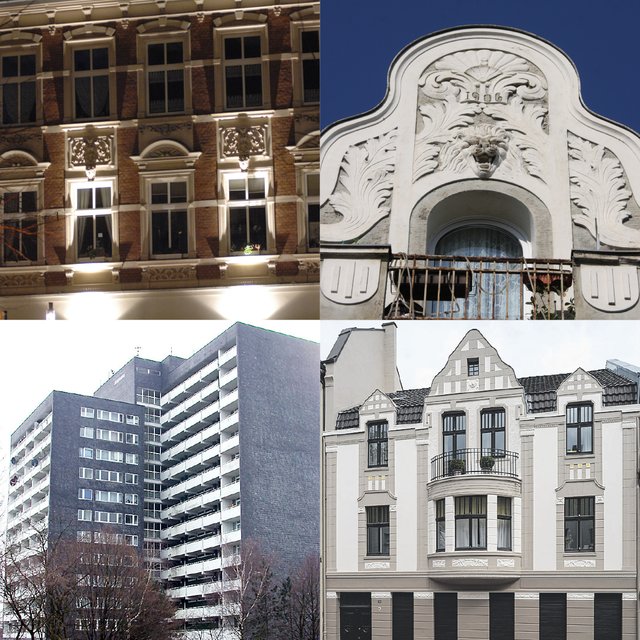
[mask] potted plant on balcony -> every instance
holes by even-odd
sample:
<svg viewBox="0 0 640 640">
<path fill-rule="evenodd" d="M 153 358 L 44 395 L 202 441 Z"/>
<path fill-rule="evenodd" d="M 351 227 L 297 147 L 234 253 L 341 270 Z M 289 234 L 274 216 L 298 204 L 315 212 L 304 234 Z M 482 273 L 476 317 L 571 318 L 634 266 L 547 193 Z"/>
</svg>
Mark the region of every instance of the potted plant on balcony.
<svg viewBox="0 0 640 640">
<path fill-rule="evenodd" d="M 491 472 L 495 464 L 495 459 L 491 456 L 482 456 L 479 461 L 481 470 L 485 472 Z"/>
<path fill-rule="evenodd" d="M 459 458 L 450 459 L 448 467 L 449 471 L 449 475 L 460 475 L 465 473 L 466 468 L 466 464 L 464 460 Z"/>
</svg>

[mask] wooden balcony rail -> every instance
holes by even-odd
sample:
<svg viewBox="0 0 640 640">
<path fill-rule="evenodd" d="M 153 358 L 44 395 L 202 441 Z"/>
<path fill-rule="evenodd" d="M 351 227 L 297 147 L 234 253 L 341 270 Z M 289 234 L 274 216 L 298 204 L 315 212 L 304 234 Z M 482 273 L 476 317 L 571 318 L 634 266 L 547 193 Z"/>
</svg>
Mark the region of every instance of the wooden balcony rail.
<svg viewBox="0 0 640 640">
<path fill-rule="evenodd" d="M 573 281 L 571 261 L 567 260 L 394 254 L 389 266 L 389 275 L 392 300 L 385 310 L 385 319 L 572 319 L 576 316 L 573 301 Z"/>
</svg>

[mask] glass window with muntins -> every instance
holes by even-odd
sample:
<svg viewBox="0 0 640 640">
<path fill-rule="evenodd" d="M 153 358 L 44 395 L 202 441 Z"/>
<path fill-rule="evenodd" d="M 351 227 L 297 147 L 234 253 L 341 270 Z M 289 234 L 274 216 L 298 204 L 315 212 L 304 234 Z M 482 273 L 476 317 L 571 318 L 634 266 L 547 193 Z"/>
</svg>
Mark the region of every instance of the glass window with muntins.
<svg viewBox="0 0 640 640">
<path fill-rule="evenodd" d="M 465 496 L 455 498 L 455 522 L 456 550 L 473 549 L 486 549 L 487 543 L 486 528 L 487 501 L 486 496 Z"/>
<path fill-rule="evenodd" d="M 2 99 L 2 114 L 4 124 L 22 124 L 36 121 L 36 54 L 24 54 L 20 55 L 3 55 L 1 67 L 2 75 L 1 79 L 2 89 L 1 95 Z"/>
<path fill-rule="evenodd" d="M 591 403 L 582 403 L 584 404 L 568 405 L 566 409 L 566 449 L 567 453 L 593 453 L 593 407 Z"/>
<path fill-rule="evenodd" d="M 231 109 L 262 106 L 263 101 L 262 90 L 262 66 L 261 39 L 259 35 L 246 35 L 248 36 L 228 37 L 224 38 L 224 55 L 225 77 L 226 108 Z"/>
<path fill-rule="evenodd" d="M 505 409 L 489 409 L 481 411 L 481 446 L 483 450 L 483 455 L 486 453 L 495 456 L 504 456 L 505 452 Z"/>
<path fill-rule="evenodd" d="M 591 552 L 595 550 L 595 497 L 576 497 L 574 498 L 565 498 L 565 552 Z"/>
<path fill-rule="evenodd" d="M 368 467 L 374 467 L 387 466 L 388 462 L 388 426 L 387 422 L 379 422 L 368 424 Z"/>
<path fill-rule="evenodd" d="M 375 506 L 366 508 L 367 528 L 367 555 L 371 556 L 376 555 L 389 555 L 390 543 L 389 520 L 389 506 Z"/>
<path fill-rule="evenodd" d="M 148 110 L 150 115 L 183 112 L 185 107 L 184 92 L 184 73 L 183 42 L 168 42 L 166 43 L 151 43 L 147 45 Z"/>
<path fill-rule="evenodd" d="M 443 449 L 445 454 L 449 453 L 454 454 L 458 451 L 466 448 L 466 415 L 463 413 L 449 413 L 443 415 Z"/>
<path fill-rule="evenodd" d="M 109 116 L 109 56 L 107 46 L 87 49 L 78 49 L 74 51 L 74 76 L 75 116 L 78 119 L 104 118 Z"/>
</svg>

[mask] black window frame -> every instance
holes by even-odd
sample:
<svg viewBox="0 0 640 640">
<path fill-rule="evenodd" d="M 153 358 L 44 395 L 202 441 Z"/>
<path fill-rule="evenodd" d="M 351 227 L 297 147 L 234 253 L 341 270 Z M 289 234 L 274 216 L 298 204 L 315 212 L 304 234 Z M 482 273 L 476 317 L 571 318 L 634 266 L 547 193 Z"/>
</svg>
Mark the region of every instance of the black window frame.
<svg viewBox="0 0 640 640">
<path fill-rule="evenodd" d="M 368 434 L 367 446 L 368 468 L 388 467 L 388 421 L 367 422 L 367 436 Z M 381 434 L 384 430 L 384 435 Z"/>
<path fill-rule="evenodd" d="M 184 41 L 180 39 L 168 39 L 147 42 L 145 46 L 146 69 L 147 113 L 149 117 L 176 114 L 186 113 L 186 94 L 185 55 L 187 51 L 187 47 Z M 163 62 L 152 62 L 152 47 L 162 47 Z M 152 85 L 162 85 L 164 90 L 162 99 L 158 98 L 152 98 Z M 174 51 L 169 48 L 179 44 L 181 61 L 170 60 L 174 55 Z M 173 93 L 179 84 L 182 92 Z M 157 82 L 158 78 L 162 78 L 162 82 Z M 162 110 L 156 107 L 163 106 Z"/>
<path fill-rule="evenodd" d="M 589 402 L 583 402 L 581 403 L 571 403 L 567 405 L 565 414 L 566 444 L 566 452 L 569 455 L 584 454 L 593 454 L 594 419 L 593 421 L 594 412 L 593 403 Z M 583 432 L 590 431 L 590 448 L 583 448 Z M 569 435 L 570 430 L 575 430 L 576 434 L 575 438 L 576 448 L 569 449 L 569 444 L 570 440 Z M 569 412 L 574 409 L 577 410 L 577 420 L 569 422 Z M 590 420 L 582 420 L 582 409 L 589 409 L 590 415 Z"/>
<path fill-rule="evenodd" d="M 37 90 L 38 57 L 34 51 L 4 52 L 0 57 L 0 79 L 2 83 L 1 89 L 2 115 L 2 124 L 6 126 L 30 124 L 37 122 L 38 88 Z M 16 58 L 15 74 L 4 61 Z M 14 106 L 15 118 L 10 118 L 11 112 L 6 106 L 10 103 Z M 10 95 L 14 90 L 16 95 Z"/>
<path fill-rule="evenodd" d="M 564 498 L 564 549 L 565 553 L 595 553 L 595 496 L 581 496 L 577 497 Z M 592 541 L 589 546 L 585 546 L 583 539 L 583 524 L 587 525 L 591 524 L 592 537 Z M 568 541 L 570 533 L 568 524 L 575 522 L 578 525 L 575 527 L 576 539 L 576 543 L 573 547 L 568 545 Z"/>
<path fill-rule="evenodd" d="M 367 556 L 390 556 L 390 531 L 389 514 L 390 510 L 388 505 L 379 505 L 375 506 L 366 507 L 367 537 Z"/>
<path fill-rule="evenodd" d="M 262 33 L 244 33 L 242 34 L 231 34 L 223 36 L 222 45 L 224 76 L 224 93 L 225 109 L 229 111 L 245 109 L 260 108 L 265 106 L 264 76 L 262 62 L 265 54 Z M 247 54 L 247 48 L 251 49 L 253 44 L 247 45 L 247 40 L 258 40 L 258 54 L 254 56 L 255 50 Z M 240 42 L 239 55 L 231 54 L 234 47 L 229 44 L 234 40 Z M 256 86 L 259 78 L 259 93 L 252 93 L 250 89 L 255 82 Z"/>
<path fill-rule="evenodd" d="M 450 454 L 453 458 L 457 452 L 466 449 L 466 412 L 445 412 L 442 417 L 443 453 Z M 451 438 L 451 448 L 447 450 L 447 438 Z M 462 446 L 458 446 L 458 440 L 462 440 Z M 453 419 L 449 427 L 447 423 Z M 458 419 L 460 419 L 461 427 L 458 424 Z"/>
<path fill-rule="evenodd" d="M 320 49 L 319 28 L 304 29 L 300 33 L 300 50 L 302 82 L 302 100 L 303 104 L 315 104 L 320 102 Z M 307 35 L 315 33 L 317 38 L 317 46 L 307 46 L 307 43 L 311 44 L 313 37 L 308 39 Z"/>
<path fill-rule="evenodd" d="M 487 495 L 473 495 L 471 496 L 458 496 L 454 497 L 455 503 L 455 550 L 487 550 Z M 468 521 L 469 525 L 469 546 L 460 546 L 458 535 L 458 522 Z M 484 528 L 484 545 L 480 544 L 482 525 Z M 479 510 L 475 512 L 476 505 L 483 505 L 483 513 Z M 464 505 L 464 509 L 460 509 L 458 505 Z M 459 513 L 459 511 L 464 511 L 464 513 Z"/>
<path fill-rule="evenodd" d="M 435 501 L 435 511 L 436 533 L 436 552 L 444 552 L 446 549 L 446 512 L 445 499 L 443 498 Z M 440 544 L 441 537 L 440 534 L 441 528 L 442 530 L 443 545 Z"/>
<path fill-rule="evenodd" d="M 472 377 L 479 376 L 479 358 L 467 358 L 467 376 Z"/>
<path fill-rule="evenodd" d="M 481 423 L 481 446 L 484 456 L 487 451 L 494 457 L 504 457 L 506 453 L 506 413 L 505 408 L 500 408 L 481 409 L 480 423 Z M 502 433 L 503 447 L 496 447 L 496 434 Z M 490 446 L 485 446 L 484 435 L 488 435 L 490 439 Z"/>
<path fill-rule="evenodd" d="M 108 119 L 111 113 L 110 104 L 110 48 L 107 44 L 103 43 L 74 48 L 73 53 L 73 96 L 74 116 L 75 120 L 89 120 Z M 97 99 L 101 87 L 98 79 L 106 80 L 106 111 L 101 113 L 95 108 L 99 103 Z M 88 53 L 89 67 L 85 69 L 78 69 L 78 55 L 82 52 Z M 83 93 L 89 99 L 89 112 L 84 114 L 80 113 L 83 108 L 80 97 Z M 106 66 L 100 66 L 100 60 L 96 61 L 96 52 L 106 51 Z M 83 80 L 88 80 L 89 91 L 80 86 Z"/>
</svg>

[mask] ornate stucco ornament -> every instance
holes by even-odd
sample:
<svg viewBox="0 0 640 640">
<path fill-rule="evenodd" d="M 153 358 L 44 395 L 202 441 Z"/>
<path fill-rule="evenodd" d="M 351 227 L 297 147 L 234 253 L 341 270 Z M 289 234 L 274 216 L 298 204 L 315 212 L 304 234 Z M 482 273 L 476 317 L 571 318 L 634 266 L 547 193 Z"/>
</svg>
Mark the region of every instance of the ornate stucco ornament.
<svg viewBox="0 0 640 640">
<path fill-rule="evenodd" d="M 623 222 L 631 217 L 626 205 L 633 194 L 627 187 L 624 171 L 618 158 L 603 146 L 591 142 L 569 132 L 568 146 L 571 189 L 571 199 L 580 210 L 573 214 L 573 222 L 586 228 L 598 241 L 613 247 L 624 248 L 640 248 L 640 231 L 623 225 Z"/>
<path fill-rule="evenodd" d="M 451 54 L 435 62 L 433 70 L 428 70 L 421 78 L 420 83 L 426 96 L 436 99 L 444 99 L 448 93 L 453 93 L 461 102 L 491 104 L 506 104 L 514 93 L 526 100 L 540 99 L 546 97 L 546 82 L 544 78 L 531 71 L 530 64 L 524 59 L 513 54 L 501 51 L 483 49 L 462 51 Z"/>
<path fill-rule="evenodd" d="M 343 217 L 337 225 L 327 225 L 323 231 L 323 239 L 327 241 L 339 240 L 345 233 L 350 236 L 363 234 L 390 213 L 390 202 L 393 186 L 392 177 L 395 167 L 395 141 L 398 130 L 394 130 L 356 145 L 349 147 L 342 160 L 336 186 L 328 201 L 335 211 Z M 332 226 L 340 226 L 340 236 L 334 239 Z"/>
<path fill-rule="evenodd" d="M 96 175 L 96 169 L 97 165 L 108 165 L 112 164 L 112 149 L 113 135 L 98 136 L 93 133 L 84 137 L 71 138 L 69 142 L 69 155 L 71 167 L 84 167 L 88 179 L 93 180 Z"/>
<path fill-rule="evenodd" d="M 241 169 L 246 172 L 250 157 L 257 155 L 266 155 L 267 151 L 266 146 L 266 126 L 246 126 L 230 127 L 222 129 L 222 152 L 224 157 L 238 157 Z"/>
<path fill-rule="evenodd" d="M 507 155 L 502 156 L 498 164 L 492 163 L 479 173 L 477 164 L 470 167 L 482 178 L 489 178 L 500 163 L 504 163 L 504 176 L 520 173 L 534 177 L 544 182 L 542 155 L 545 147 L 547 110 L 546 101 L 547 84 L 541 73 L 525 59 L 506 52 L 486 50 L 470 50 L 451 54 L 435 62 L 420 78 L 421 95 L 418 107 L 418 120 L 414 166 L 414 181 L 437 170 L 450 170 L 460 173 L 469 165 L 461 161 L 465 138 L 474 136 L 473 130 L 466 134 L 465 128 L 498 125 L 511 143 Z"/>
<path fill-rule="evenodd" d="M 462 130 L 458 135 L 462 153 L 466 158 L 472 169 L 479 178 L 485 179 L 490 177 L 507 155 L 510 136 L 500 127 L 486 124 L 481 124 Z"/>
</svg>

